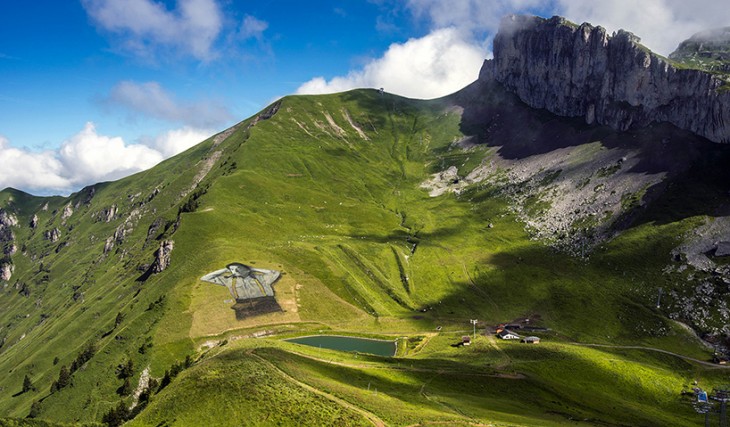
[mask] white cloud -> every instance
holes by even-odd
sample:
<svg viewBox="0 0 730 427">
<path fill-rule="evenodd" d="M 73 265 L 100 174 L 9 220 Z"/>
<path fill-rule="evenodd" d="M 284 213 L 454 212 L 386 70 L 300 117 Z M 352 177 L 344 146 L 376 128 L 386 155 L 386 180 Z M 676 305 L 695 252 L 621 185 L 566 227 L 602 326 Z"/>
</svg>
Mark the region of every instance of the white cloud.
<svg viewBox="0 0 730 427">
<path fill-rule="evenodd" d="M 71 184 L 67 177 L 62 176 L 63 165 L 52 151 L 32 152 L 12 147 L 5 137 L 0 136 L 0 189 L 10 187 L 31 191 L 45 189 L 60 190 L 69 188 Z"/>
<path fill-rule="evenodd" d="M 128 81 L 122 81 L 114 87 L 104 102 L 114 106 L 122 106 L 128 109 L 134 114 L 139 113 L 159 119 L 175 122 L 179 122 L 194 127 L 211 127 L 223 124 L 232 119 L 232 115 L 226 107 L 218 103 L 207 100 L 199 100 L 187 103 L 178 101 L 161 87 L 158 82 L 149 82 L 139 83 Z"/>
<path fill-rule="evenodd" d="M 448 2 L 440 0 L 406 0 L 405 7 L 415 19 L 427 21 L 432 31 L 424 37 L 411 39 L 404 43 L 391 45 L 382 57 L 372 60 L 362 68 L 353 70 L 344 76 L 338 76 L 328 80 L 323 77 L 316 77 L 300 86 L 296 93 L 326 93 L 346 90 L 358 87 L 382 87 L 391 92 L 415 98 L 434 98 L 454 92 L 476 80 L 484 59 L 491 55 L 491 47 L 488 42 L 497 30 L 502 16 L 511 13 L 525 13 L 544 4 L 542 0 L 460 0 Z M 383 32 L 392 32 L 396 27 L 380 15 L 376 20 L 376 30 Z M 398 3 L 394 7 L 398 10 L 402 5 Z"/>
<path fill-rule="evenodd" d="M 180 152 L 204 140 L 213 133 L 188 127 L 166 132 L 154 138 L 147 138 L 147 144 L 126 144 L 121 137 L 111 137 L 99 134 L 93 123 L 88 122 L 81 131 L 64 142 L 56 152 L 52 151 L 35 152 L 12 147 L 6 137 L 0 136 L 0 188 L 12 187 L 37 194 L 67 194 L 84 186 L 98 182 L 118 179 L 152 167 L 164 159 Z"/>
<path fill-rule="evenodd" d="M 393 43 L 382 57 L 372 60 L 361 69 L 351 71 L 345 76 L 335 77 L 328 81 L 321 77 L 317 77 L 305 83 L 297 89 L 298 94 L 315 94 L 337 92 L 360 87 L 382 87 L 391 92 L 414 98 L 433 98 L 449 94 L 476 80 L 484 55 L 481 48 L 465 39 L 462 34 L 453 28 L 443 28 L 435 31 L 421 38 L 411 39 L 401 44 Z"/>
<path fill-rule="evenodd" d="M 239 32 L 239 36 L 244 39 L 253 38 L 261 40 L 263 36 L 263 32 L 268 28 L 269 24 L 265 21 L 260 20 L 250 15 L 246 15 L 241 25 Z"/>
<path fill-rule="evenodd" d="M 658 53 L 666 55 L 672 52 L 681 42 L 698 31 L 730 25 L 730 9 L 725 2 L 714 0 L 696 0 L 691 2 L 684 0 L 643 0 L 639 2 L 632 0 L 615 0 L 606 2 L 577 0 L 558 0 L 561 14 L 576 22 L 590 22 L 595 25 L 600 25 L 611 31 L 622 29 L 630 31 L 642 39 L 642 43 Z"/>
<path fill-rule="evenodd" d="M 164 4 L 153 0 L 82 0 L 82 4 L 94 23 L 101 29 L 122 36 L 122 48 L 140 56 L 150 57 L 161 48 L 173 48 L 182 53 L 192 56 L 197 59 L 206 61 L 217 57 L 213 45 L 223 28 L 223 15 L 216 0 L 178 0 L 174 10 L 168 10 Z"/>
<path fill-rule="evenodd" d="M 156 137 L 149 140 L 146 144 L 152 146 L 166 157 L 170 157 L 180 153 L 208 138 L 217 132 L 210 130 L 192 128 L 187 126 L 180 129 L 176 129 L 168 131 Z"/>
<path fill-rule="evenodd" d="M 453 27 L 470 34 L 494 33 L 497 29 L 502 16 L 512 13 L 526 13 L 537 7 L 544 6 L 545 2 L 541 0 L 459 0 L 446 2 L 441 0 L 408 0 L 405 5 L 416 18 L 428 20 L 433 28 Z"/>
<path fill-rule="evenodd" d="M 88 122 L 80 132 L 62 144 L 58 156 L 64 167 L 64 172 L 72 184 L 84 184 L 108 180 L 114 180 L 151 167 L 163 160 L 161 153 L 146 146 L 137 144 L 126 144 L 121 137 L 110 137 L 98 134 L 93 123 Z"/>
<path fill-rule="evenodd" d="M 693 1 L 679 0 L 616 0 L 608 1 L 586 0 L 552 0 L 548 2 L 540 0 L 460 0 L 449 2 L 438 0 L 407 0 L 406 7 L 416 19 L 425 20 L 435 29 L 452 26 L 474 37 L 495 34 L 502 16 L 513 13 L 520 13 L 563 16 L 576 23 L 588 22 L 605 27 L 610 31 L 625 29 L 640 37 L 645 45 L 657 52 L 665 55 L 672 52 L 681 42 L 698 31 L 730 25 L 730 10 L 725 2 L 714 0 L 697 0 Z"/>
</svg>

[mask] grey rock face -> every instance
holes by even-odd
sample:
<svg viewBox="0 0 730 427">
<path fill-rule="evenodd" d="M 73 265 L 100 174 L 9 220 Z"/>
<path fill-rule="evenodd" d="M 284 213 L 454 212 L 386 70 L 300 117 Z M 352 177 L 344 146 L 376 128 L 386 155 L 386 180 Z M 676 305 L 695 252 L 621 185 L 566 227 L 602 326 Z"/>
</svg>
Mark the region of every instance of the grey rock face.
<svg viewBox="0 0 730 427">
<path fill-rule="evenodd" d="M 73 214 L 73 209 L 70 202 L 64 208 L 61 217 L 61 219 L 64 220 L 72 216 Z"/>
<path fill-rule="evenodd" d="M 14 271 L 14 266 L 11 258 L 9 257 L 16 253 L 17 247 L 14 243 L 15 236 L 11 228 L 18 226 L 18 220 L 14 215 L 0 208 L 0 250 L 2 253 L 2 257 L 0 257 L 0 280 L 9 281 Z"/>
<path fill-rule="evenodd" d="M 3 250 L 3 253 L 8 256 L 10 256 L 14 255 L 17 251 L 17 245 L 11 242 L 12 243 L 7 244 Z"/>
<path fill-rule="evenodd" d="M 18 222 L 17 217 L 11 213 L 9 213 L 3 209 L 0 208 L 0 226 L 9 227 L 17 226 Z"/>
<path fill-rule="evenodd" d="M 113 249 L 114 245 L 114 237 L 110 237 L 106 239 L 103 251 L 104 254 L 110 253 L 109 252 Z"/>
<path fill-rule="evenodd" d="M 730 242 L 724 241 L 717 243 L 717 245 L 714 256 L 719 257 L 724 257 L 730 255 Z"/>
<path fill-rule="evenodd" d="M 159 273 L 167 269 L 170 264 L 171 260 L 171 253 L 174 248 L 174 241 L 170 240 L 165 240 L 160 243 L 160 247 L 155 253 L 155 259 L 152 268 L 152 273 Z"/>
<path fill-rule="evenodd" d="M 117 216 L 117 206 L 118 205 L 114 204 L 108 208 L 103 209 L 99 214 L 98 213 L 97 219 L 106 223 L 108 223 L 115 219 Z"/>
<path fill-rule="evenodd" d="M 54 228 L 54 229 L 46 231 L 44 234 L 44 238 L 49 241 L 54 242 L 58 241 L 61 235 L 61 233 L 59 229 L 58 228 Z"/>
<path fill-rule="evenodd" d="M 0 262 L 0 280 L 5 281 L 9 281 L 14 271 L 14 266 L 12 263 L 6 262 Z"/>
<path fill-rule="evenodd" d="M 480 81 L 496 80 L 532 107 L 545 109 L 561 116 L 584 117 L 587 123 L 597 123 L 621 130 L 643 126 L 655 122 L 668 122 L 716 142 L 730 143 L 730 92 L 718 89 L 725 83 L 710 73 L 688 69 L 677 69 L 668 62 L 639 44 L 639 39 L 631 33 L 621 30 L 610 36 L 603 27 L 595 27 L 586 23 L 576 26 L 559 17 L 548 19 L 530 16 L 511 15 L 503 19 L 499 31 L 494 40 L 494 59 L 486 61 L 480 73 Z"/>
</svg>

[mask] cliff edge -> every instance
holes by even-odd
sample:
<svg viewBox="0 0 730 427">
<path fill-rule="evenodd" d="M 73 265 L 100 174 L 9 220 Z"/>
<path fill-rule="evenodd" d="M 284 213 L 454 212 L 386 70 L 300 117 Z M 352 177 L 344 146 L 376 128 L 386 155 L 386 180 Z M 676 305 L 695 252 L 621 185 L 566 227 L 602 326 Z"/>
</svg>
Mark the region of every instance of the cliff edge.
<svg viewBox="0 0 730 427">
<path fill-rule="evenodd" d="M 584 117 L 587 123 L 597 123 L 621 130 L 648 125 L 653 122 L 668 122 L 715 142 L 730 143 L 730 93 L 724 80 L 713 74 L 695 69 L 679 68 L 666 59 L 653 53 L 639 43 L 641 39 L 622 29 L 610 36 L 604 28 L 586 23 L 578 26 L 560 17 L 546 19 L 533 16 L 510 15 L 502 19 L 499 31 L 494 40 L 494 59 L 485 61 L 479 76 L 481 81 L 496 80 L 532 107 L 545 109 L 561 116 Z"/>
</svg>

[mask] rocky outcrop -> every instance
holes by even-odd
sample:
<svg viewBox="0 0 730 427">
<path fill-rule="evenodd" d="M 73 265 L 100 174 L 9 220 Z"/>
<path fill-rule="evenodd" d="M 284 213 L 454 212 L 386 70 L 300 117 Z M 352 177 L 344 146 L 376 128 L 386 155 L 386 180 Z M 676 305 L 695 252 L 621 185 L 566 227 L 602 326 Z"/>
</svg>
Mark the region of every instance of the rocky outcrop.
<svg viewBox="0 0 730 427">
<path fill-rule="evenodd" d="M 44 238 L 49 241 L 54 242 L 58 241 L 61 235 L 61 231 L 57 228 L 55 228 L 51 230 L 47 230 L 44 234 Z"/>
<path fill-rule="evenodd" d="M 68 203 L 64 208 L 62 212 L 61 219 L 64 220 L 70 218 L 73 214 L 73 209 L 71 203 Z"/>
<path fill-rule="evenodd" d="M 0 280 L 5 281 L 9 281 L 14 271 L 14 265 L 7 261 L 4 260 L 0 261 Z"/>
<path fill-rule="evenodd" d="M 113 235 L 106 239 L 105 245 L 103 251 L 105 255 L 114 248 L 115 244 L 119 245 L 123 244 L 127 236 L 133 232 L 136 222 L 142 215 L 140 209 L 134 209 L 125 220 L 125 221 L 116 228 Z M 114 213 L 116 216 L 116 205 L 114 205 L 115 212 Z"/>
<path fill-rule="evenodd" d="M 116 203 L 111 206 L 103 209 L 97 214 L 96 219 L 103 222 L 108 223 L 112 221 L 117 217 L 117 213 L 118 209 Z"/>
<path fill-rule="evenodd" d="M 35 229 L 37 227 L 39 220 L 38 216 L 35 214 L 34 214 L 29 223 L 30 227 L 33 229 Z"/>
<path fill-rule="evenodd" d="M 717 244 L 714 255 L 716 257 L 725 257 L 729 255 L 730 255 L 730 242 L 726 241 L 722 241 Z"/>
<path fill-rule="evenodd" d="M 12 214 L 1 208 L 0 209 L 0 226 L 9 227 L 13 227 L 18 225 L 18 221 L 16 216 Z"/>
<path fill-rule="evenodd" d="M 253 118 L 253 119 L 248 126 L 248 128 L 255 126 L 258 122 L 269 119 L 275 115 L 278 112 L 282 102 L 278 101 L 271 105 L 265 110 Z"/>
<path fill-rule="evenodd" d="M 103 254 L 108 254 L 114 247 L 114 243 L 115 239 L 112 235 L 112 237 L 108 237 L 105 242 L 103 250 Z"/>
<path fill-rule="evenodd" d="M 151 272 L 156 274 L 161 272 L 168 268 L 170 264 L 171 260 L 171 253 L 174 248 L 174 241 L 170 240 L 165 240 L 160 243 L 159 249 L 155 253 L 155 259 L 151 267 Z"/>
<path fill-rule="evenodd" d="M 0 209 L 0 246 L 13 241 L 15 237 L 11 227 L 14 225 L 17 225 L 17 223 L 10 220 L 13 217 L 3 216 L 6 213 Z"/>
<path fill-rule="evenodd" d="M 453 191 L 458 194 L 460 191 L 467 183 L 459 178 L 457 166 L 452 166 L 445 170 L 434 174 L 433 173 L 430 180 L 423 182 L 420 187 L 428 190 L 431 197 L 437 197 L 449 191 Z"/>
<path fill-rule="evenodd" d="M 0 250 L 2 253 L 2 257 L 0 257 L 0 280 L 9 281 L 14 271 L 14 266 L 11 257 L 17 251 L 17 247 L 14 243 L 15 236 L 11 227 L 15 227 L 19 224 L 17 218 L 0 207 Z"/>
<path fill-rule="evenodd" d="M 689 69 L 678 69 L 667 60 L 651 52 L 639 43 L 639 38 L 628 32 L 621 30 L 610 36 L 603 27 L 595 27 L 587 23 L 577 26 L 559 17 L 548 19 L 531 16 L 510 15 L 503 19 L 499 31 L 494 40 L 494 59 L 486 61 L 480 73 L 480 81 L 497 81 L 531 107 L 542 108 L 561 116 L 584 117 L 586 122 L 606 125 L 622 131 L 656 122 L 668 122 L 716 142 L 730 143 L 730 91 L 720 89 L 725 83 L 710 73 Z"/>
</svg>

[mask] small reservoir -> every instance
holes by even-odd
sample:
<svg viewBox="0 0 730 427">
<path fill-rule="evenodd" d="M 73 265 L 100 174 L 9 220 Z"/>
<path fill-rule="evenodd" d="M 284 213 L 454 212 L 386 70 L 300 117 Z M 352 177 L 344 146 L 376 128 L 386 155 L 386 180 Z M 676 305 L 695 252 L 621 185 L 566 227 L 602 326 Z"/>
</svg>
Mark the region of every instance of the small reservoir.
<svg viewBox="0 0 730 427">
<path fill-rule="evenodd" d="M 395 341 L 379 340 L 344 336 L 324 335 L 318 335 L 289 339 L 286 341 L 309 346 L 324 348 L 341 351 L 366 353 L 380 356 L 391 357 L 395 355 L 396 349 L 396 345 Z"/>
</svg>

